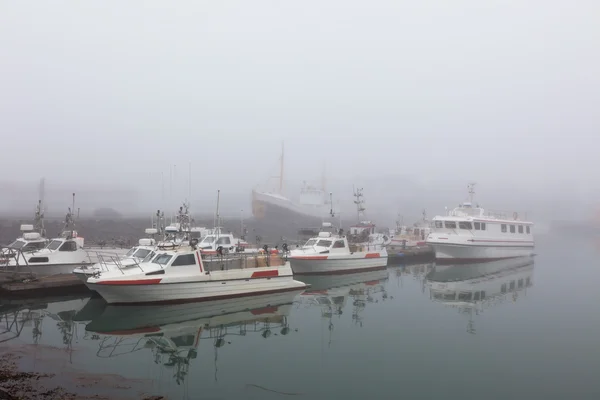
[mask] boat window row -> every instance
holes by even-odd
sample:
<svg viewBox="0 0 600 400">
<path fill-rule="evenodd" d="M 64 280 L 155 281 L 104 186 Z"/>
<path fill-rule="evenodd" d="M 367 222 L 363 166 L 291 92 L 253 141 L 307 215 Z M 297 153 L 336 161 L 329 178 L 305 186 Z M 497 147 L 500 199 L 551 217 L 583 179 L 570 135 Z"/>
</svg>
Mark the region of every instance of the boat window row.
<svg viewBox="0 0 600 400">
<path fill-rule="evenodd" d="M 482 222 L 458 221 L 458 223 L 455 221 L 435 221 L 435 228 L 457 229 L 470 230 L 486 230 L 487 228 L 486 223 Z M 517 233 L 517 232 L 521 234 L 525 233 L 530 234 L 531 230 L 530 226 L 526 225 L 516 224 L 515 225 L 501 224 L 501 232 L 505 233 L 509 231 L 512 233 Z"/>
<path fill-rule="evenodd" d="M 522 278 L 517 281 L 512 281 L 507 285 L 506 283 L 502 284 L 501 289 L 501 293 L 506 293 L 510 291 L 514 291 L 516 288 L 520 288 L 527 287 L 531 286 L 531 282 L 530 277 L 526 277 L 525 282 Z"/>
<path fill-rule="evenodd" d="M 512 225 L 514 224 L 509 225 L 505 224 L 501 224 L 501 232 L 506 233 L 509 229 L 510 233 L 517 233 L 517 232 L 521 234 L 525 233 L 529 234 L 531 233 L 530 226 L 518 225 Z"/>
</svg>

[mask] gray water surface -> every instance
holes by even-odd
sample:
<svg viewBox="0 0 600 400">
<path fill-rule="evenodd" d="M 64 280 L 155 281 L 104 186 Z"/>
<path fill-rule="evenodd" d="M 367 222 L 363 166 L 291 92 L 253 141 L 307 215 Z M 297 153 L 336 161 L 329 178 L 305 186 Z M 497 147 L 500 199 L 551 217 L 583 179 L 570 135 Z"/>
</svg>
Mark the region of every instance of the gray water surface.
<svg viewBox="0 0 600 400">
<path fill-rule="evenodd" d="M 344 276 L 307 278 L 311 292 L 220 302 L 157 307 L 110 307 L 97 298 L 69 298 L 35 305 L 3 307 L 1 344 L 23 353 L 22 368 L 58 373 L 61 383 L 81 393 L 106 393 L 109 398 L 138 398 L 143 393 L 165 396 L 169 399 L 396 399 L 600 399 L 600 300 L 598 259 L 600 248 L 597 243 L 542 235 L 537 238 L 535 262 L 512 262 L 470 266 L 437 267 L 430 264 L 391 267 L 384 271 Z"/>
</svg>

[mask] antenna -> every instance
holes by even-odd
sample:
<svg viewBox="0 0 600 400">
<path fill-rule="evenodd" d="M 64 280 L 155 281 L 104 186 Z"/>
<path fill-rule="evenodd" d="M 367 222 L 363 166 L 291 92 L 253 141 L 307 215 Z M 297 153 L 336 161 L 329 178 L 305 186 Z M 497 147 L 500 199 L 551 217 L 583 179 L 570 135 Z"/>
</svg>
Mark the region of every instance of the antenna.
<svg viewBox="0 0 600 400">
<path fill-rule="evenodd" d="M 354 186 L 353 185 L 354 194 L 353 194 L 356 199 L 354 202 L 356 204 L 357 208 L 357 215 L 359 223 L 361 214 L 365 211 L 365 209 L 363 205 L 364 204 L 364 200 L 360 199 L 364 196 L 362 195 L 363 188 L 358 188 L 354 190 Z"/>
<path fill-rule="evenodd" d="M 332 218 L 336 216 L 335 215 L 333 209 L 332 192 L 329 193 L 330 201 L 330 214 Z"/>
</svg>

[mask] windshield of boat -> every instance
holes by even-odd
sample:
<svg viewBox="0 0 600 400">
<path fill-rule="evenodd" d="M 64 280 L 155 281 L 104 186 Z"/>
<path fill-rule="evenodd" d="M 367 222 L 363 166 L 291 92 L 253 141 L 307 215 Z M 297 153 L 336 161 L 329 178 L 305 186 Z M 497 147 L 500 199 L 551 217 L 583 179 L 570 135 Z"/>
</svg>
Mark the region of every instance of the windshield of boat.
<svg viewBox="0 0 600 400">
<path fill-rule="evenodd" d="M 20 240 L 17 240 L 15 241 L 8 246 L 12 248 L 15 249 L 21 249 L 25 244 L 25 242 Z"/>
<path fill-rule="evenodd" d="M 152 262 L 152 263 L 156 263 L 161 265 L 165 265 L 168 264 L 168 263 L 172 257 L 171 255 L 164 253 L 162 254 L 160 254 L 153 259 Z"/>
<path fill-rule="evenodd" d="M 304 246 L 306 247 L 310 247 L 314 246 L 317 242 L 317 239 L 309 239 L 305 244 Z"/>
<path fill-rule="evenodd" d="M 317 244 L 317 246 L 323 247 L 327 247 L 327 248 L 331 246 L 332 242 L 331 240 L 327 240 L 321 239 Z"/>
<path fill-rule="evenodd" d="M 47 248 L 50 250 L 54 250 L 58 249 L 63 242 L 62 240 L 53 240 L 48 244 Z"/>
<path fill-rule="evenodd" d="M 215 240 L 215 236 L 206 236 L 201 242 L 201 243 L 206 244 L 212 244 Z"/>
<path fill-rule="evenodd" d="M 147 249 L 143 249 L 141 248 L 137 250 L 133 256 L 137 258 L 144 259 L 148 256 L 147 255 L 151 253 L 151 250 Z"/>
<path fill-rule="evenodd" d="M 131 248 L 128 252 L 127 252 L 125 256 L 128 257 L 132 256 L 138 248 L 136 247 Z"/>
<path fill-rule="evenodd" d="M 142 261 L 143 262 L 149 262 L 153 259 L 156 254 L 154 251 L 150 251 Z"/>
</svg>

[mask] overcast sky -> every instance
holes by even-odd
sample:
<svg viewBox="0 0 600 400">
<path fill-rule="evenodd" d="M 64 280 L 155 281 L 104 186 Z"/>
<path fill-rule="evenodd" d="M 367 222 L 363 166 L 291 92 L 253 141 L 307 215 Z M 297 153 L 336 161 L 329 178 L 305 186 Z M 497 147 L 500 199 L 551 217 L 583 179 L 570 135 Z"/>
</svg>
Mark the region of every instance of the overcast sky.
<svg viewBox="0 0 600 400">
<path fill-rule="evenodd" d="M 420 183 L 453 182 L 461 192 L 472 179 L 486 186 L 489 200 L 495 187 L 533 187 L 553 195 L 573 186 L 583 198 L 599 191 L 598 151 L 600 118 L 600 1 L 514 0 L 510 1 L 425 0 L 213 1 L 45 1 L 7 0 L 0 2 L 0 83 L 1 181 L 29 181 L 35 188 L 40 177 L 73 185 L 89 180 L 96 186 L 129 186 L 143 194 L 144 205 L 154 209 L 153 199 L 161 196 L 161 172 L 169 176 L 169 164 L 178 163 L 179 190 L 186 194 L 188 161 L 194 167 L 194 196 L 213 203 L 217 187 L 249 203 L 250 188 L 276 174 L 282 139 L 286 148 L 286 179 L 292 187 L 305 179 L 318 181 L 325 161 L 330 180 L 361 181 L 380 174 L 403 175 Z M 379 191 L 370 198 L 386 196 Z"/>
</svg>

